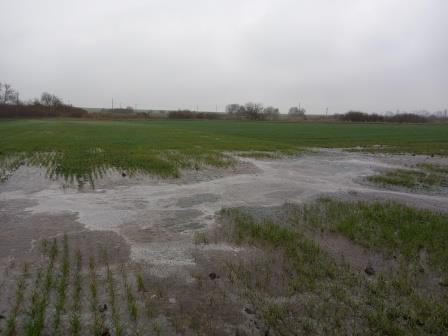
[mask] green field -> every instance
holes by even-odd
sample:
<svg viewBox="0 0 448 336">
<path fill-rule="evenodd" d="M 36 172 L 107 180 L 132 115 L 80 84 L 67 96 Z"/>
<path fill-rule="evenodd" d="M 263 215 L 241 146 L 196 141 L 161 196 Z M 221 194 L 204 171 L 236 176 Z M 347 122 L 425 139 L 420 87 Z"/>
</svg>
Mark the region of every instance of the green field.
<svg viewBox="0 0 448 336">
<path fill-rule="evenodd" d="M 3 169 L 11 169 L 25 162 L 46 166 L 52 174 L 68 177 L 83 178 L 112 167 L 130 173 L 140 171 L 166 176 L 178 176 L 180 168 L 198 168 L 203 165 L 222 166 L 230 165 L 234 160 L 224 153 L 232 151 L 245 152 L 245 155 L 254 156 L 270 155 L 262 152 L 277 152 L 285 154 L 293 154 L 312 147 L 353 148 L 360 146 L 366 151 L 400 152 L 428 154 L 448 155 L 448 124 L 400 124 L 308 123 L 243 122 L 231 121 L 177 121 L 169 120 L 147 121 L 92 121 L 55 119 L 57 120 L 32 120 L 4 121 L 0 123 L 0 158 L 3 162 Z"/>
</svg>

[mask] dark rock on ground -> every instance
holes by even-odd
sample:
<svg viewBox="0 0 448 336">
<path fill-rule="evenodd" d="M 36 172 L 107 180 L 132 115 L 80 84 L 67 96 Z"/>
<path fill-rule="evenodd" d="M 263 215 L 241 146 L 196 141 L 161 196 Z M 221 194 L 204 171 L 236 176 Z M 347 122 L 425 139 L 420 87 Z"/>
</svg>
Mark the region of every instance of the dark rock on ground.
<svg viewBox="0 0 448 336">
<path fill-rule="evenodd" d="M 251 309 L 246 307 L 244 310 L 246 313 L 252 315 L 256 313 Z"/>
<path fill-rule="evenodd" d="M 365 268 L 365 273 L 368 275 L 374 275 L 375 273 L 375 271 L 372 266 L 371 267 L 370 265 Z"/>
</svg>

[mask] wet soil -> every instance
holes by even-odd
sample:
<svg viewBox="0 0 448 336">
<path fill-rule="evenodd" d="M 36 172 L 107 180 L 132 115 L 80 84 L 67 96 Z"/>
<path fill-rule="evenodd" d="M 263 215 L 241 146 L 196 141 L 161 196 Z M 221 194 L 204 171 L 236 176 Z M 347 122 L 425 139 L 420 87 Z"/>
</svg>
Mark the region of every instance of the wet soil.
<svg viewBox="0 0 448 336">
<path fill-rule="evenodd" d="M 0 185 L 0 305 L 0 314 L 6 314 L 14 296 L 15 280 L 20 274 L 23 261 L 36 265 L 43 262 L 40 247 L 41 240 L 57 238 L 60 242 L 64 234 L 68 235 L 72 247 L 99 261 L 106 250 L 111 266 L 120 274 L 120 267 L 129 267 L 129 274 L 137 270 L 145 275 L 145 280 L 152 276 L 151 291 L 142 293 L 141 310 L 145 300 L 165 308 L 178 318 L 186 306 L 196 307 L 198 321 L 205 324 L 208 317 L 220 320 L 212 328 L 235 331 L 235 325 L 244 334 L 259 334 L 261 321 L 243 311 L 248 304 L 235 296 L 221 297 L 229 294 L 229 286 L 209 279 L 210 273 L 218 274 L 222 271 L 215 267 L 230 256 L 251 252 L 232 247 L 216 238 L 216 242 L 200 248 L 194 244 L 194 235 L 212 228 L 216 223 L 216 213 L 224 207 L 247 207 L 262 218 L 267 215 L 282 216 L 281 205 L 286 202 L 303 203 L 324 195 L 331 195 L 342 199 L 395 200 L 414 206 L 440 211 L 448 211 L 448 190 L 443 190 L 437 194 L 421 194 L 404 190 L 381 189 L 365 183 L 364 178 L 381 170 L 399 168 L 424 162 L 448 164 L 448 159 L 416 156 L 353 153 L 336 150 L 320 150 L 297 157 L 271 160 L 242 159 L 236 167 L 217 169 L 213 168 L 197 171 L 185 171 L 179 180 L 166 180 L 145 176 L 124 176 L 119 172 L 111 172 L 95 182 L 95 189 L 67 185 L 64 181 L 47 179 L 45 169 L 34 167 L 21 167 L 5 182 Z M 393 262 L 353 245 L 343 237 L 323 233 L 312 238 L 329 254 L 348 263 L 355 269 L 364 270 L 366 264 L 370 264 L 377 270 L 387 270 L 394 267 Z M 167 323 L 166 316 L 158 316 L 157 312 L 148 320 L 159 323 L 166 328 L 173 328 L 173 323 Z M 105 283 L 104 264 L 98 267 L 99 281 Z M 100 293 L 101 300 L 106 300 L 107 295 L 104 283 Z M 216 300 L 211 305 L 203 306 L 206 300 Z M 125 297 L 124 288 L 121 284 L 118 291 Z M 88 257 L 82 263 L 87 268 Z M 88 278 L 88 271 L 84 269 L 84 276 Z M 137 280 L 132 278 L 134 288 Z M 112 324 L 109 311 L 108 322 Z M 201 286 L 208 286 L 205 292 Z"/>
<path fill-rule="evenodd" d="M 225 207 L 252 207 L 260 209 L 281 205 L 286 202 L 305 202 L 324 194 L 331 194 L 341 198 L 354 198 L 384 200 L 398 200 L 411 205 L 444 211 L 448 209 L 448 193 L 435 195 L 421 194 L 412 192 L 380 189 L 363 183 L 363 178 L 385 168 L 396 168 L 421 162 L 447 163 L 447 159 L 416 156 L 350 153 L 338 150 L 322 150 L 297 157 L 278 160 L 260 160 L 244 159 L 238 167 L 215 170 L 209 168 L 205 171 L 190 171 L 175 183 L 141 176 L 133 180 L 116 173 L 97 181 L 95 190 L 82 190 L 64 187 L 62 181 L 48 180 L 42 168 L 20 167 L 8 181 L 0 185 L 0 213 L 2 225 L 2 238 L 5 242 L 1 247 L 4 256 L 16 256 L 29 253 L 32 241 L 44 236 L 48 237 L 71 231 L 107 232 L 129 246 L 131 259 L 160 264 L 173 265 L 184 265 L 193 263 L 190 252 L 194 233 L 203 230 L 214 224 L 216 212 Z"/>
</svg>

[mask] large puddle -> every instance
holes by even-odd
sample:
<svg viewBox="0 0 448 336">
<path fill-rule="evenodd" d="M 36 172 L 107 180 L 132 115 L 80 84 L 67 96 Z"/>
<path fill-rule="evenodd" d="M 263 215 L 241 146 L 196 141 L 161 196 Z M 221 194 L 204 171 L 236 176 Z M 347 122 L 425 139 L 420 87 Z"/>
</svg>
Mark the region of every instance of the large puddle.
<svg viewBox="0 0 448 336">
<path fill-rule="evenodd" d="M 286 202 L 303 202 L 323 194 L 356 192 L 379 199 L 397 199 L 421 206 L 438 209 L 448 209 L 448 197 L 382 190 L 360 183 L 365 176 L 375 173 L 378 169 L 401 167 L 413 160 L 430 160 L 423 157 L 417 158 L 413 157 L 359 154 L 335 150 L 322 150 L 299 157 L 272 161 L 244 160 L 257 168 L 251 172 L 226 176 L 209 180 L 189 183 L 157 182 L 143 179 L 137 183 L 102 185 L 89 193 L 62 187 L 60 182 L 46 179 L 45 172 L 37 168 L 23 167 L 17 170 L 11 178 L 0 186 L 0 212 L 20 216 L 24 213 L 48 217 L 65 215 L 76 218 L 76 223 L 84 225 L 86 229 L 98 231 L 112 231 L 123 237 L 131 246 L 131 257 L 136 260 L 142 260 L 161 265 L 187 265 L 193 262 L 190 252 L 193 233 L 214 224 L 215 213 L 224 207 L 267 207 L 280 205 Z"/>
</svg>

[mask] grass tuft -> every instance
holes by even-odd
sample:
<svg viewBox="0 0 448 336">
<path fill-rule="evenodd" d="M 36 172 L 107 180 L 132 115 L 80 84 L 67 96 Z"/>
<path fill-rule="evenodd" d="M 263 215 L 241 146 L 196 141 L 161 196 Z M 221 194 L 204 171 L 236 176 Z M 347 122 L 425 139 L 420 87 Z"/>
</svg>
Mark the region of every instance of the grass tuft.
<svg viewBox="0 0 448 336">
<path fill-rule="evenodd" d="M 97 278 L 95 267 L 95 260 L 93 257 L 89 257 L 89 261 L 90 289 L 90 309 L 93 321 L 91 329 L 91 333 L 95 336 L 101 336 L 103 331 L 102 330 L 103 323 L 102 318 L 99 313 L 97 308 L 98 306 Z"/>
<path fill-rule="evenodd" d="M 70 317 L 70 334 L 73 336 L 79 336 L 81 329 L 80 313 L 81 305 L 81 301 L 80 303 L 82 288 L 82 257 L 81 253 L 78 249 L 76 252 L 76 266 L 74 274 L 74 278 L 72 298 L 72 313 Z"/>
<path fill-rule="evenodd" d="M 63 242 L 62 268 L 62 273 L 60 277 L 59 282 L 57 285 L 57 301 L 55 307 L 53 322 L 53 334 L 55 335 L 59 334 L 59 331 L 61 319 L 61 314 L 64 309 L 66 298 L 66 293 L 68 286 L 70 267 L 69 250 L 68 239 L 67 235 L 64 235 Z"/>
<path fill-rule="evenodd" d="M 104 251 L 104 255 L 103 257 L 106 269 L 106 281 L 107 291 L 109 299 L 109 303 L 111 308 L 112 314 L 112 318 L 114 327 L 114 331 L 116 336 L 121 336 L 123 333 L 123 327 L 120 320 L 120 316 L 118 310 L 116 296 L 115 285 L 115 281 L 113 273 L 108 261 L 108 256 L 106 251 Z"/>
</svg>

